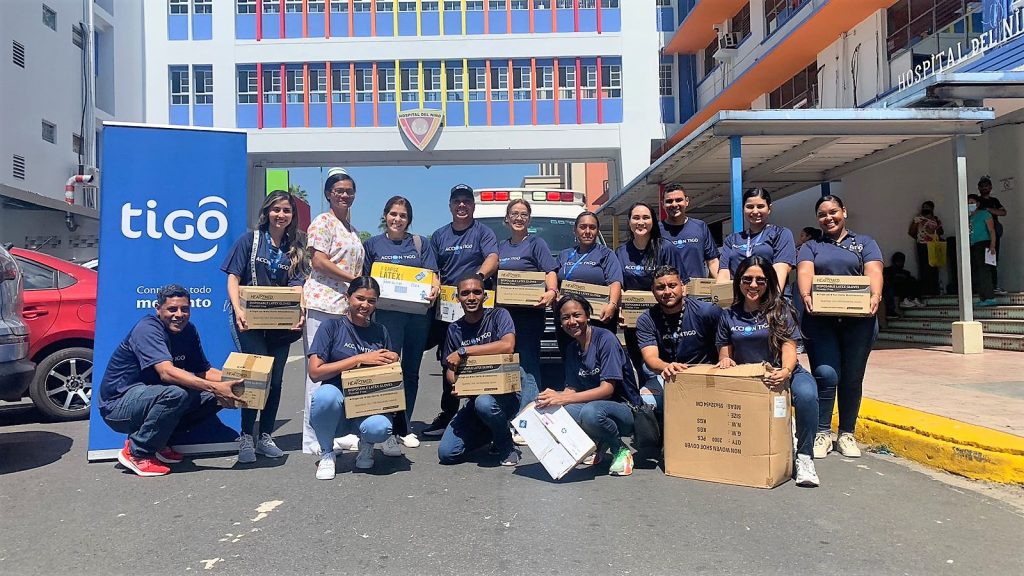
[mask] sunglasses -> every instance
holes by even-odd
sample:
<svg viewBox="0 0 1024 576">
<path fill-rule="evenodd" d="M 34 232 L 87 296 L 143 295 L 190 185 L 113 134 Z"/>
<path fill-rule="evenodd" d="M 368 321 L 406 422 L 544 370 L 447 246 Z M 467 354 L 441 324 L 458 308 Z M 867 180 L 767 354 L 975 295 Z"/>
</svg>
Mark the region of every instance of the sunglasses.
<svg viewBox="0 0 1024 576">
<path fill-rule="evenodd" d="M 744 276 L 740 278 L 741 284 L 748 286 L 754 284 L 758 286 L 765 286 L 767 283 L 767 279 L 764 277 L 758 277 Z"/>
</svg>

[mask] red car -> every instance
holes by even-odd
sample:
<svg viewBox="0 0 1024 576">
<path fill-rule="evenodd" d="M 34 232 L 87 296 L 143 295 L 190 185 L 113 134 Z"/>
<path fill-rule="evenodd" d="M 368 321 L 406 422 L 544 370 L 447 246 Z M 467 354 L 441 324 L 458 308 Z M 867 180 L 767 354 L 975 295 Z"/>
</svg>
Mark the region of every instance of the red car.
<svg viewBox="0 0 1024 576">
<path fill-rule="evenodd" d="M 38 409 L 47 417 L 54 420 L 71 420 L 88 418 L 92 393 L 93 361 L 97 292 L 97 272 L 43 253 L 16 248 L 9 250 L 22 272 L 24 281 L 24 298 L 23 317 L 30 330 L 29 359 L 37 364 L 35 375 L 26 392 Z"/>
</svg>

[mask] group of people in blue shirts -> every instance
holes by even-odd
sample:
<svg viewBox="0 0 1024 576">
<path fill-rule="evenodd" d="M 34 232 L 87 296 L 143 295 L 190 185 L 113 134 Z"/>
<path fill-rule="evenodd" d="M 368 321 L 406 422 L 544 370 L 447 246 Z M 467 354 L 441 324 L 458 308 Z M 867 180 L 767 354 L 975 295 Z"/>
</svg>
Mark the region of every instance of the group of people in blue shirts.
<svg viewBox="0 0 1024 576">
<path fill-rule="evenodd" d="M 818 486 L 813 460 L 835 449 L 847 457 L 860 456 L 854 435 L 866 362 L 877 332 L 876 318 L 815 314 L 810 291 L 814 274 L 861 275 L 870 278 L 872 315 L 882 294 L 882 257 L 875 240 L 846 228 L 847 211 L 839 196 L 825 196 L 815 204 L 820 237 L 807 239 L 797 250 L 791 230 L 770 223 L 771 196 L 758 188 L 743 194 L 744 230 L 728 235 L 719 250 L 706 223 L 686 215 L 689 200 L 681 186 L 665 187 L 663 222 L 653 207 L 638 202 L 628 209 L 628 239 L 614 251 L 601 243 L 598 215 L 584 211 L 574 221 L 575 245 L 554 255 L 543 239 L 530 233 L 531 204 L 523 199 L 509 201 L 506 211 L 507 238 L 499 240 L 491 229 L 474 219 L 474 193 L 468 185 L 454 186 L 448 201 L 453 220 L 426 238 L 408 232 L 414 216 L 411 201 L 398 195 L 387 200 L 382 213 L 384 232 L 354 246 L 349 214 L 357 192 L 353 178 L 342 171 L 329 176 L 323 191 L 332 208 L 312 222 L 305 242 L 296 227 L 294 197 L 275 191 L 263 204 L 258 229 L 239 238 L 224 263 L 232 309 L 228 319 L 240 351 L 275 357 L 270 397 L 261 412 L 244 408 L 238 462 L 282 456 L 272 437 L 289 345 L 303 337 L 307 364 L 305 451 L 318 455 L 316 478 L 335 478 L 337 451 L 355 449 L 355 468 L 372 468 L 377 446 L 385 456 L 398 456 L 421 443 L 411 426 L 423 353 L 436 345 L 443 383 L 439 414 L 418 433 L 437 440 L 440 463 L 459 464 L 484 448 L 504 466 L 516 466 L 522 456 L 510 422 L 525 406 L 564 407 L 599 447 L 585 465 L 608 460 L 608 474 L 626 476 L 633 471 L 633 454 L 623 438 L 633 434 L 635 412 L 647 403 L 661 416 L 665 381 L 695 364 L 768 363 L 767 388 L 791 391 L 796 422 L 796 480 L 799 485 Z M 141 320 L 116 351 L 101 383 L 101 413 L 113 429 L 129 434 L 120 462 L 140 475 L 163 475 L 180 456 L 167 444 L 171 436 L 223 406 L 237 406 L 239 400 L 202 355 L 197 333 L 188 322 L 188 300 L 172 288 L 158 298 L 156 315 Z M 428 299 L 437 300 L 443 286 L 452 286 L 464 316 L 449 324 L 432 315 L 377 309 L 380 287 L 370 274 L 374 262 L 401 264 L 435 271 Z M 346 419 L 340 376 L 349 369 L 395 363 L 402 367 L 406 399 L 405 412 Z M 237 292 L 242 285 L 304 285 L 305 318 L 289 330 L 248 330 Z M 467 357 L 518 353 L 523 384 L 519 393 L 458 397 L 454 384 Z M 546 288 L 533 306 L 494 306 L 489 294 L 498 270 L 544 272 Z M 553 310 L 565 375 L 560 382 L 542 381 L 541 341 L 547 309 Z M 711 278 L 732 283 L 734 304 L 726 309 L 687 295 L 690 278 Z M 623 291 L 651 291 L 656 302 L 631 328 L 620 326 L 619 311 Z M 607 287 L 608 301 L 593 301 L 559 289 L 566 280 Z M 838 438 L 832 438 L 831 421 L 837 397 L 839 405 Z M 801 341 L 808 353 L 809 369 L 800 366 L 797 349 Z"/>
</svg>

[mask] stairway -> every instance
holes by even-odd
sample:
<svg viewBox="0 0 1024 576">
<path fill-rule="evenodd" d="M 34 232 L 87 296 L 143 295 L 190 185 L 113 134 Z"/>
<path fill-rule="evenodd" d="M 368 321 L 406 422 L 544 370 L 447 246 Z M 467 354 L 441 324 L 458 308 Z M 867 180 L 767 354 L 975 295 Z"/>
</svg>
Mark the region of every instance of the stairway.
<svg viewBox="0 0 1024 576">
<path fill-rule="evenodd" d="M 879 332 L 878 339 L 884 341 L 939 345 L 951 345 L 951 324 L 959 319 L 957 295 L 924 298 L 925 308 L 902 309 L 902 318 L 890 318 L 885 329 Z M 996 297 L 997 306 L 988 308 L 974 308 L 974 319 L 982 323 L 984 348 L 1024 352 L 1024 293 L 1013 293 Z"/>
</svg>

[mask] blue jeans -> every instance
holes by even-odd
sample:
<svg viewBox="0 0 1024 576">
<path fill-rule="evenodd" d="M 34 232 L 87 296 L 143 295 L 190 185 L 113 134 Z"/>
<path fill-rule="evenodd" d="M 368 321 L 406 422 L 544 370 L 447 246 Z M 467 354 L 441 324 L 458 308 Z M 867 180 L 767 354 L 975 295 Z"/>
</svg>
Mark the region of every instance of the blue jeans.
<svg viewBox="0 0 1024 576">
<path fill-rule="evenodd" d="M 589 402 L 565 405 L 564 407 L 590 438 L 599 446 L 606 446 L 614 450 L 624 446 L 621 440 L 622 436 L 632 435 L 634 422 L 632 411 L 625 403 L 608 400 L 596 400 Z"/>
<path fill-rule="evenodd" d="M 545 311 L 522 307 L 510 308 L 511 315 L 516 333 L 515 346 L 515 352 L 519 354 L 522 371 L 522 382 L 520 406 L 520 410 L 530 403 L 534 401 L 539 393 L 543 388 L 540 357 L 541 341 L 544 332 L 545 316 Z"/>
<path fill-rule="evenodd" d="M 641 377 L 646 378 L 641 390 L 641 399 L 647 404 L 655 406 L 656 413 L 660 416 L 664 414 L 664 378 L 659 374 L 654 374 L 645 368 Z M 644 388 L 651 393 L 645 393 Z"/>
<path fill-rule="evenodd" d="M 424 314 L 414 314 L 384 310 L 378 310 L 374 318 L 387 329 L 394 351 L 399 352 L 401 356 L 401 366 L 403 374 L 406 403 L 405 413 L 395 417 L 394 432 L 402 437 L 408 434 L 418 392 L 420 367 L 431 324 L 431 318 Z"/>
<path fill-rule="evenodd" d="M 171 385 L 141 383 L 130 388 L 119 398 L 100 408 L 104 421 L 114 430 L 128 435 L 130 452 L 137 457 L 147 457 L 168 446 L 168 441 L 174 434 L 183 432 L 218 412 L 221 408 L 213 394 Z"/>
<path fill-rule="evenodd" d="M 445 430 L 438 447 L 438 456 L 441 464 L 456 464 L 464 461 L 467 454 L 491 442 L 496 452 L 502 456 L 509 454 L 514 447 L 509 422 L 516 414 L 520 404 L 519 395 L 514 393 L 497 395 L 482 395 L 470 398 L 456 414 Z"/>
<path fill-rule="evenodd" d="M 864 376 L 869 355 L 877 334 L 877 322 L 875 318 L 823 316 L 805 314 L 803 320 L 804 345 L 809 357 L 811 372 L 817 382 L 818 394 L 818 431 L 830 431 L 833 410 L 838 394 L 839 414 L 839 432 L 854 433 L 861 401 Z"/>
<path fill-rule="evenodd" d="M 811 456 L 813 452 L 813 444 L 815 435 L 818 430 L 818 417 L 819 413 L 818 388 L 813 376 L 798 364 L 791 378 L 790 388 L 796 423 L 797 453 Z"/>
<path fill-rule="evenodd" d="M 316 435 L 317 440 L 322 451 L 331 451 L 335 438 L 353 433 L 357 434 L 361 441 L 376 443 L 384 442 L 392 433 L 391 419 L 386 415 L 379 414 L 361 418 L 349 419 L 345 417 L 343 392 L 336 386 L 329 383 L 321 386 L 313 393 L 310 411 L 310 424 Z"/>
<path fill-rule="evenodd" d="M 237 349 L 242 353 L 269 356 L 274 358 L 266 404 L 262 410 L 245 408 L 241 409 L 241 433 L 258 435 L 254 429 L 258 413 L 261 414 L 258 434 L 273 434 L 281 396 L 283 373 L 287 363 L 291 342 L 288 331 L 280 330 L 249 330 L 242 332 L 238 331 L 233 310 L 228 313 L 231 334 Z"/>
</svg>

